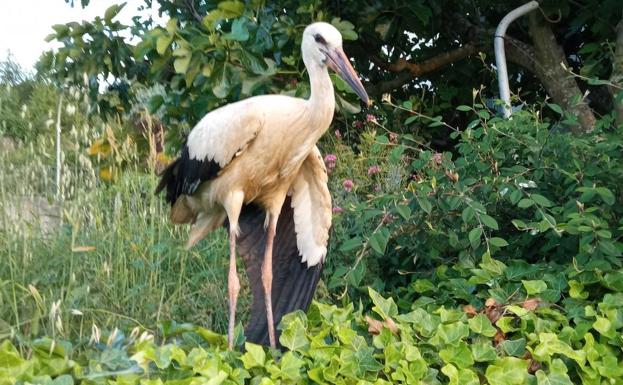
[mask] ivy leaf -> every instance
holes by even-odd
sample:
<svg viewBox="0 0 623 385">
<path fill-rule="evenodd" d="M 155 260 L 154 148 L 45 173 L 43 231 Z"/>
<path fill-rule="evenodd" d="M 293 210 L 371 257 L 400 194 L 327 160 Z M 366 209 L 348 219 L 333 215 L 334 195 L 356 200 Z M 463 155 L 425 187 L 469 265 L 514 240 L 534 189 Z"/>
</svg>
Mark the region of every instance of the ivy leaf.
<svg viewBox="0 0 623 385">
<path fill-rule="evenodd" d="M 506 357 L 499 359 L 487 367 L 485 374 L 486 378 L 490 384 L 503 385 L 518 385 L 526 383 L 528 372 L 528 361 L 514 357 Z"/>
<path fill-rule="evenodd" d="M 282 357 L 280 361 L 280 368 L 279 376 L 285 380 L 298 381 L 301 377 L 301 368 L 303 367 L 304 361 L 296 356 L 293 352 L 290 351 L 285 353 Z"/>
<path fill-rule="evenodd" d="M 497 359 L 498 357 L 497 353 L 495 349 L 491 344 L 491 343 L 487 341 L 482 341 L 484 342 L 476 343 L 471 345 L 472 355 L 476 362 L 482 362 L 493 361 Z"/>
<path fill-rule="evenodd" d="M 375 306 L 371 309 L 375 312 L 385 320 L 397 316 L 398 312 L 397 306 L 392 297 L 387 299 L 380 295 L 380 294 L 370 287 L 368 289 L 369 295 L 371 299 Z"/>
<path fill-rule="evenodd" d="M 541 293 L 547 289 L 547 287 L 546 283 L 542 280 L 522 280 L 522 283 L 528 295 L 533 295 Z"/>
<path fill-rule="evenodd" d="M 281 319 L 283 330 L 279 340 L 282 345 L 292 351 L 305 352 L 309 347 L 309 342 L 306 333 L 306 329 L 301 318 L 305 315 L 300 312 L 291 313 Z"/>
<path fill-rule="evenodd" d="M 488 337 L 493 337 L 497 332 L 496 328 L 492 325 L 489 319 L 485 314 L 479 314 L 474 317 L 468 320 L 468 323 L 471 330 L 476 333 L 481 334 Z"/>
<path fill-rule="evenodd" d="M 245 346 L 246 353 L 241 356 L 240 358 L 243 363 L 245 369 L 250 369 L 254 367 L 260 367 L 265 365 L 266 355 L 264 349 L 259 345 L 253 344 L 246 341 Z"/>
<path fill-rule="evenodd" d="M 447 363 L 451 363 L 455 364 L 460 368 L 467 368 L 473 366 L 474 360 L 471 352 L 466 342 L 462 341 L 457 345 L 450 345 L 444 349 L 440 350 L 438 355 Z"/>
</svg>

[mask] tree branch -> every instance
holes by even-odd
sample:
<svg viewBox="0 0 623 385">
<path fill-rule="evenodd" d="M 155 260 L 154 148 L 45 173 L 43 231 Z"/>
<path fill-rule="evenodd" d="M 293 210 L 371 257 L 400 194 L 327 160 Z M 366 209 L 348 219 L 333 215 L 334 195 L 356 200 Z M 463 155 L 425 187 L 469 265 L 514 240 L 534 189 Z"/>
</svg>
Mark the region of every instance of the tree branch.
<svg viewBox="0 0 623 385">
<path fill-rule="evenodd" d="M 396 89 L 418 77 L 435 71 L 450 64 L 468 57 L 478 51 L 476 45 L 470 43 L 463 46 L 418 63 L 410 62 L 401 57 L 396 63 L 386 63 L 377 56 L 371 57 L 372 62 L 380 68 L 390 72 L 399 73 L 395 78 L 375 84 L 369 84 L 367 88 L 369 93 L 375 95 L 379 95 Z"/>
<path fill-rule="evenodd" d="M 623 98 L 617 97 L 622 92 L 620 87 L 623 87 L 623 12 L 622 17 L 616 27 L 617 35 L 613 52 L 614 56 L 612 60 L 612 73 L 609 81 L 614 85 L 619 87 L 618 89 L 610 85 L 609 90 L 612 96 L 614 110 L 616 117 L 617 124 L 623 125 Z"/>
</svg>

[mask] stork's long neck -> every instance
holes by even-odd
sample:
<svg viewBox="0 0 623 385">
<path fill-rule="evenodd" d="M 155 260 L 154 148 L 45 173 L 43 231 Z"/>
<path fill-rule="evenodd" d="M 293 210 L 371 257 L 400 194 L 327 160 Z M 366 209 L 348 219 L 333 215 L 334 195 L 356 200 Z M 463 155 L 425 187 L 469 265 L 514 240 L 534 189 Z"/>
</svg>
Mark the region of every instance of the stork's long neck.
<svg viewBox="0 0 623 385">
<path fill-rule="evenodd" d="M 315 124 L 315 129 L 322 130 L 321 135 L 327 130 L 333 117 L 335 106 L 335 99 L 333 85 L 328 72 L 326 66 L 320 66 L 314 63 L 307 67 L 310 79 L 311 93 L 308 102 L 308 106 L 312 119 Z"/>
</svg>

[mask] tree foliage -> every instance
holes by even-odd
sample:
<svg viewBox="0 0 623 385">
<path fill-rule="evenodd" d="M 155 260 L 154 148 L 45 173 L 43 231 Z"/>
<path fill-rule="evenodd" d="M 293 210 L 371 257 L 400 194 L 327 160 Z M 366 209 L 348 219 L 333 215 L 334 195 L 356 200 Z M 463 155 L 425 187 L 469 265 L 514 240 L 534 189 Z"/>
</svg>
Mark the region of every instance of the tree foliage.
<svg viewBox="0 0 623 385">
<path fill-rule="evenodd" d="M 145 6 L 156 6 L 167 22 L 157 26 L 148 18 L 136 16 L 128 27 L 114 20 L 122 6 L 114 6 L 94 21 L 54 26 L 54 33 L 47 38 L 60 41 L 64 45 L 55 55 L 47 54 L 41 64 L 59 80 L 86 85 L 103 110 L 110 112 L 127 111 L 138 86 L 165 85 L 165 93 L 150 100 L 151 111 L 163 106 L 168 125 L 188 127 L 209 111 L 225 103 L 252 95 L 280 91 L 305 97 L 308 91 L 299 50 L 300 36 L 305 25 L 316 20 L 330 21 L 343 33 L 347 52 L 351 55 L 369 90 L 378 100 L 387 91 L 400 100 L 410 99 L 427 115 L 440 115 L 453 124 L 466 123 L 452 106 L 470 103 L 472 90 L 484 86 L 487 98 L 496 99 L 495 75 L 492 71 L 492 31 L 502 17 L 521 2 L 461 1 L 438 1 L 416 0 L 407 2 L 373 1 L 362 4 L 358 1 L 323 2 L 319 0 L 266 2 L 260 1 L 176 1 L 146 1 Z M 620 72 L 616 59 L 623 49 L 617 47 L 617 23 L 622 19 L 622 4 L 616 0 L 585 0 L 574 2 L 547 0 L 532 16 L 520 19 L 512 25 L 507 40 L 508 59 L 517 66 L 511 66 L 512 87 L 519 99 L 529 102 L 540 100 L 547 94 L 576 118 L 566 123 L 576 130 L 589 131 L 594 128 L 595 116 L 608 113 L 621 102 L 619 81 L 613 92 L 595 79 L 606 79 Z M 345 85 L 336 79 L 339 106 L 350 113 L 358 110 L 357 104 Z M 442 129 L 428 135 L 443 143 L 448 132 Z M 106 94 L 98 93 L 102 79 L 111 79 Z M 561 61 L 567 63 L 567 70 L 560 67 Z M 135 39 L 124 38 L 128 33 Z"/>
</svg>

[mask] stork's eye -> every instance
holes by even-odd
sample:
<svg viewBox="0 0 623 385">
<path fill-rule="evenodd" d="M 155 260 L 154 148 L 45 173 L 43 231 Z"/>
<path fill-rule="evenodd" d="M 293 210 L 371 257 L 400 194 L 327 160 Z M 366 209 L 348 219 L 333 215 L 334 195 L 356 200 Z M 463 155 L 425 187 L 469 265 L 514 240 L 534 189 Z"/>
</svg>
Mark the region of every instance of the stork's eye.
<svg viewBox="0 0 623 385">
<path fill-rule="evenodd" d="M 315 41 L 318 43 L 325 45 L 327 44 L 325 39 L 319 34 L 315 34 L 314 37 Z"/>
</svg>

